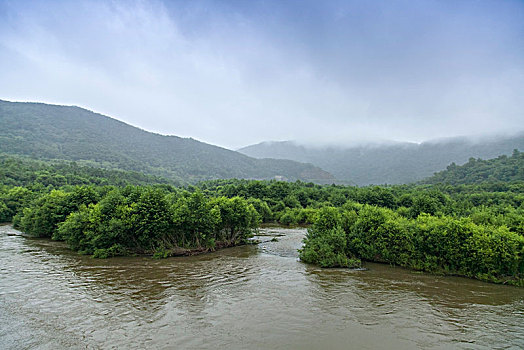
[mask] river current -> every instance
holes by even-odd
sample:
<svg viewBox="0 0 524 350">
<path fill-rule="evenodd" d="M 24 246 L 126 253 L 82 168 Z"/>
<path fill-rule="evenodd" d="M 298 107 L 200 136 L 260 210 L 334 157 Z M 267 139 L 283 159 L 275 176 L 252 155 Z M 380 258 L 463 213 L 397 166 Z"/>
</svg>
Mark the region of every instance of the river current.
<svg viewBox="0 0 524 350">
<path fill-rule="evenodd" d="M 380 264 L 366 263 L 364 271 L 341 269 L 322 269 L 299 262 L 297 253 L 306 229 L 266 228 L 260 229 L 260 244 L 231 248 L 203 255 L 155 260 L 149 257 L 116 258 L 101 260 L 79 255 L 69 250 L 63 243 L 42 239 L 25 238 L 9 226 L 0 226 L 0 349 L 7 349 L 176 349 L 511 349 L 524 348 L 524 289 L 486 283 L 459 277 L 435 276 Z"/>
</svg>

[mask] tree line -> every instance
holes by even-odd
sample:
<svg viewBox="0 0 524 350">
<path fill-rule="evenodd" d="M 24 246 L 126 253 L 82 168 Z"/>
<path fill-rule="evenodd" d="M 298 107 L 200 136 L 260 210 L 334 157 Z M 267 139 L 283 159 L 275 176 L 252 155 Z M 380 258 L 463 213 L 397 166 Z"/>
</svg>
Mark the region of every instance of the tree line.
<svg viewBox="0 0 524 350">
<path fill-rule="evenodd" d="M 120 255 L 139 254 L 152 254 L 156 257 L 164 257 L 181 254 L 191 254 L 197 251 L 206 251 L 245 243 L 260 223 L 260 218 L 253 206 L 241 197 L 228 198 L 224 197 L 208 198 L 198 191 L 192 193 L 185 191 L 169 191 L 164 188 L 149 186 L 128 186 L 123 188 L 111 187 L 78 186 L 69 191 L 55 189 L 38 197 L 14 216 L 13 223 L 16 228 L 36 237 L 45 237 L 67 242 L 72 249 L 83 254 L 87 254 L 102 258 Z"/>
<path fill-rule="evenodd" d="M 524 153 L 514 149 L 511 156 L 502 155 L 496 158 L 484 160 L 480 159 L 470 158 L 468 162 L 461 166 L 457 165 L 453 163 L 444 170 L 436 173 L 432 176 L 422 181 L 424 183 L 434 184 L 437 183 L 446 183 L 454 185 L 463 184 L 477 184 L 489 182 L 501 182 L 524 181 Z"/>
<path fill-rule="evenodd" d="M 359 267 L 362 260 L 387 263 L 423 271 L 464 276 L 486 281 L 524 286 L 524 236 L 511 230 L 506 226 L 480 223 L 469 217 L 455 217 L 447 215 L 435 216 L 423 213 L 414 218 L 403 216 L 396 211 L 390 209 L 355 203 L 347 203 L 342 208 L 326 207 L 320 210 L 313 225 L 308 231 L 300 256 L 302 261 L 326 267 Z"/>
<path fill-rule="evenodd" d="M 361 187 L 334 185 L 320 185 L 298 181 L 294 182 L 243 180 L 215 180 L 184 187 L 178 187 L 149 178 L 150 183 L 139 186 L 114 183 L 113 172 L 92 175 L 95 170 L 73 165 L 48 169 L 13 166 L 6 166 L 0 185 L 0 221 L 9 222 L 29 234 L 65 241 L 76 251 L 98 257 L 143 253 L 152 254 L 158 257 L 207 250 L 244 243 L 261 222 L 272 222 L 286 225 L 309 224 L 308 233 L 300 255 L 302 261 L 326 267 L 359 266 L 362 260 L 382 262 L 431 272 L 461 275 L 489 281 L 522 285 L 524 266 L 524 181 L 453 185 L 447 184 L 423 184 Z M 84 178 L 86 183 L 76 185 L 60 183 L 57 179 L 71 178 L 70 169 L 75 169 L 77 178 Z M 31 172 L 47 171 L 49 181 L 25 181 Z"/>
</svg>

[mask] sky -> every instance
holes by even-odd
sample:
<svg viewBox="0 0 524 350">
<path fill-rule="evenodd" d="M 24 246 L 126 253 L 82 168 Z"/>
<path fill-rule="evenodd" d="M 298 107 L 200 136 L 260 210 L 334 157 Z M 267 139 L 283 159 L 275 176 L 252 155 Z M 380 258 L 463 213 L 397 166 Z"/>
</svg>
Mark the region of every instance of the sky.
<svg viewBox="0 0 524 350">
<path fill-rule="evenodd" d="M 497 0 L 401 1 L 392 0 L 270 1 L 46 1 L 0 0 L 0 99 L 12 101 L 31 101 L 80 106 L 112 117 L 149 131 L 191 138 L 232 149 L 268 140 L 295 140 L 320 144 L 347 144 L 374 140 L 419 141 L 450 136 L 524 131 L 524 1 Z"/>
</svg>

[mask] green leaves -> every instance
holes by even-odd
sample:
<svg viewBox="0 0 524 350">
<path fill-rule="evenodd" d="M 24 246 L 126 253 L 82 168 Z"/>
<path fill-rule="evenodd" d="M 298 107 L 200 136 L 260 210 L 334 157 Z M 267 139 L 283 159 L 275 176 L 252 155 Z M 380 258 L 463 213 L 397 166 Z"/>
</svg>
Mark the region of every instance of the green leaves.
<svg viewBox="0 0 524 350">
<path fill-rule="evenodd" d="M 499 182 L 524 181 L 524 153 L 515 149 L 510 157 L 503 155 L 493 159 L 486 160 L 470 158 L 468 162 L 462 166 L 458 166 L 453 162 L 446 170 L 436 173 L 433 177 L 423 180 L 424 183 L 446 183 L 455 185 L 460 184 L 476 184 L 488 182 L 494 183 Z"/>
<path fill-rule="evenodd" d="M 350 260 L 346 253 L 346 236 L 341 227 L 336 227 L 319 233 L 311 235 L 309 233 L 304 242 L 304 246 L 300 252 L 300 259 L 304 262 L 318 265 L 322 267 L 350 267 Z"/>
<path fill-rule="evenodd" d="M 249 236 L 252 230 L 256 229 L 261 222 L 261 218 L 255 208 L 244 199 L 239 197 L 234 197 L 229 199 L 224 197 L 220 197 L 212 201 L 212 203 L 220 213 L 220 220 L 215 231 L 218 236 L 228 241 L 233 243 L 238 241 L 241 242 L 245 241 Z"/>
<path fill-rule="evenodd" d="M 317 214 L 313 226 L 309 229 L 304 242 L 304 246 L 300 251 L 300 259 L 307 263 L 316 264 L 322 267 L 355 267 L 360 266 L 360 261 L 352 256 L 347 249 L 347 236 L 342 226 L 342 218 L 338 210 L 333 207 L 327 207 L 321 209 Z"/>
<path fill-rule="evenodd" d="M 323 208 L 318 214 L 315 222 L 309 230 L 300 253 L 301 261 L 327 267 L 346 267 L 355 256 L 370 261 L 384 262 L 426 271 L 461 275 L 493 282 L 501 282 L 519 285 L 523 285 L 524 261 L 524 237 L 503 226 L 498 227 L 477 225 L 470 218 L 455 218 L 447 216 L 434 216 L 423 214 L 414 219 L 408 219 L 389 209 L 370 206 L 364 206 L 357 211 L 349 211 L 332 208 Z"/>
<path fill-rule="evenodd" d="M 179 248 L 214 249 L 219 242 L 221 246 L 243 243 L 261 222 L 260 216 L 253 206 L 244 199 L 237 197 L 229 199 L 224 197 L 209 199 L 199 191 L 177 197 L 164 189 L 156 187 L 129 187 L 107 191 L 100 199 L 100 193 L 90 188 L 78 187 L 69 192 L 54 190 L 42 196 L 23 212 L 20 224 L 25 231 L 32 234 L 66 241 L 72 249 L 84 254 L 91 254 L 95 257 L 104 258 L 133 252 L 153 254 L 157 257 L 167 257 Z"/>
</svg>

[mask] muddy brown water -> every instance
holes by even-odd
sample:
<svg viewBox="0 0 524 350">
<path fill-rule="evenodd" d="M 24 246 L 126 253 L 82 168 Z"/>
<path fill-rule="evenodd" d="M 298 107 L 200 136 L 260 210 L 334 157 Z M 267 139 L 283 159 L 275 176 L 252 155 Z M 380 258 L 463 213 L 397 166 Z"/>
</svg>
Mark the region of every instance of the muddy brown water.
<svg viewBox="0 0 524 350">
<path fill-rule="evenodd" d="M 341 269 L 321 269 L 301 263 L 296 256 L 306 229 L 265 228 L 260 231 L 261 245 L 230 248 L 205 255 L 156 260 L 146 257 L 118 258 L 99 260 L 73 253 L 63 243 L 42 239 L 31 239 L 19 236 L 10 226 L 0 226 L 0 349 L 112 349 L 418 349 L 524 349 L 524 289 L 486 283 L 458 277 L 434 276 L 379 264 L 368 263 L 366 272 Z"/>
</svg>

